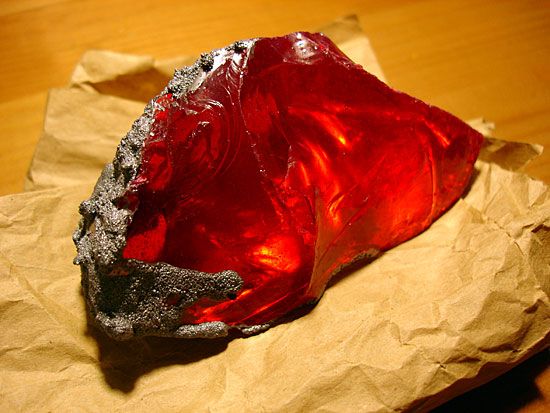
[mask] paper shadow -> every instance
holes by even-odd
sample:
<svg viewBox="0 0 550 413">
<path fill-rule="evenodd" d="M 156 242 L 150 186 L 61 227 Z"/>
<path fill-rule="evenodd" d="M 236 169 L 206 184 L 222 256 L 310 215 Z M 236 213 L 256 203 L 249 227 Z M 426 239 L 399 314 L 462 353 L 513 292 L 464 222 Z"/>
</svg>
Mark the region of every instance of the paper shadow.
<svg viewBox="0 0 550 413">
<path fill-rule="evenodd" d="M 466 186 L 461 196 L 460 197 L 461 199 L 465 199 L 468 195 L 471 190 L 474 183 L 478 178 L 480 174 L 480 171 L 475 165 L 472 171 L 472 174 L 469 181 Z M 449 207 L 450 210 L 454 204 Z"/>
<path fill-rule="evenodd" d="M 99 365 L 106 382 L 111 388 L 126 393 L 132 392 L 138 379 L 142 376 L 165 366 L 190 364 L 223 352 L 234 337 L 229 337 L 217 339 L 182 339 L 151 337 L 122 341 L 113 340 L 88 321 L 87 334 L 97 342 Z"/>
<path fill-rule="evenodd" d="M 546 369 L 550 367 L 550 350 L 544 350 L 501 376 L 480 387 L 472 390 L 434 409 L 432 413 L 477 412 L 475 411 L 487 412 L 491 411 L 495 412 L 508 413 L 516 412 L 529 403 L 538 400 L 543 400 L 544 398 L 535 382 L 535 378 Z"/>
</svg>

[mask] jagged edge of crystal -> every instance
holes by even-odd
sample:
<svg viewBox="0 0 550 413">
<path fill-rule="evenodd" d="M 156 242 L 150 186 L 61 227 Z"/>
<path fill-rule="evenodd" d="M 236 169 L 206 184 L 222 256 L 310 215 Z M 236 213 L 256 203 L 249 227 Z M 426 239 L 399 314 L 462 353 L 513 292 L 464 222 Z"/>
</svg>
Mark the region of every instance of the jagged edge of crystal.
<svg viewBox="0 0 550 413">
<path fill-rule="evenodd" d="M 229 270 L 216 273 L 208 273 L 176 267 L 162 262 L 152 264 L 133 259 L 127 260 L 122 258 L 127 233 L 134 211 L 117 206 L 118 200 L 122 198 L 140 171 L 142 149 L 153 124 L 156 100 L 169 92 L 177 98 L 183 98 L 199 86 L 211 70 L 234 53 L 249 53 L 256 39 L 237 42 L 226 48 L 203 54 L 193 65 L 175 71 L 175 75 L 162 92 L 147 104 L 142 115 L 133 124 L 131 129 L 119 144 L 113 162 L 106 165 L 89 199 L 82 202 L 79 208 L 82 219 L 72 237 L 78 251 L 74 263 L 81 266 L 82 284 L 87 310 L 92 321 L 111 337 L 118 340 L 124 340 L 142 336 L 156 336 L 186 338 L 213 338 L 226 336 L 231 327 L 222 322 L 211 322 L 194 325 L 181 325 L 180 319 L 183 310 L 202 297 L 222 299 L 241 290 L 243 281 L 236 272 Z M 237 327 L 245 334 L 253 334 L 268 328 L 269 324 Z M 171 306 L 166 303 L 169 297 L 176 297 L 177 303 Z"/>
</svg>

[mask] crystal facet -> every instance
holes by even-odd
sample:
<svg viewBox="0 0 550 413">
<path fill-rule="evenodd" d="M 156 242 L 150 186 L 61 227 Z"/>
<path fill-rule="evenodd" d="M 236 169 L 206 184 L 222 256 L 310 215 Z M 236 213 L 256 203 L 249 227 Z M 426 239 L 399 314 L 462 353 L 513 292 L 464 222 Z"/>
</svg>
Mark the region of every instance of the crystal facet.
<svg viewBox="0 0 550 413">
<path fill-rule="evenodd" d="M 467 186 L 483 137 L 451 114 L 392 89 L 351 61 L 322 34 L 296 33 L 282 37 L 254 39 L 203 56 L 194 67 L 179 71 L 167 89 L 152 102 L 146 115 L 146 135 L 138 148 L 137 166 L 114 161 L 114 170 L 127 171 L 123 190 L 115 197 L 116 209 L 127 212 L 124 238 L 108 277 L 125 277 L 127 263 L 165 263 L 173 267 L 218 274 L 228 270 L 238 274 L 243 283 L 224 296 L 205 294 L 190 302 L 181 291 L 165 295 L 163 306 L 179 309 L 179 325 L 221 322 L 229 326 L 241 327 L 267 324 L 299 306 L 319 299 L 332 275 L 358 259 L 376 255 L 422 232 L 457 200 Z M 119 154 L 132 145 L 131 139 L 119 149 Z"/>
</svg>

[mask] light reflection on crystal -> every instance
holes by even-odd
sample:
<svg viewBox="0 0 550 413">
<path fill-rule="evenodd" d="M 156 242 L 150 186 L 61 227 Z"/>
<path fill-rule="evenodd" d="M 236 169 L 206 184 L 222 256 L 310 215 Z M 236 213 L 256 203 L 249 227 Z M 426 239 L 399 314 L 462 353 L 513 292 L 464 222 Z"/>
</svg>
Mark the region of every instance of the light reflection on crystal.
<svg viewBox="0 0 550 413">
<path fill-rule="evenodd" d="M 203 298 L 182 313 L 183 324 L 222 320 L 231 325 L 250 325 L 268 322 L 309 301 L 319 298 L 333 273 L 363 254 L 386 250 L 420 233 L 458 198 L 468 182 L 482 139 L 479 134 L 451 115 L 391 89 L 347 59 L 330 41 L 320 34 L 298 33 L 278 38 L 257 40 L 251 48 L 223 56 L 195 91 L 178 99 L 169 93 L 157 99 L 152 133 L 142 152 L 143 164 L 126 197 L 126 204 L 136 209 L 128 234 L 124 257 L 151 262 L 162 261 L 176 266 L 210 272 L 234 270 L 243 278 L 244 287 L 237 295 L 221 302 Z"/>
</svg>

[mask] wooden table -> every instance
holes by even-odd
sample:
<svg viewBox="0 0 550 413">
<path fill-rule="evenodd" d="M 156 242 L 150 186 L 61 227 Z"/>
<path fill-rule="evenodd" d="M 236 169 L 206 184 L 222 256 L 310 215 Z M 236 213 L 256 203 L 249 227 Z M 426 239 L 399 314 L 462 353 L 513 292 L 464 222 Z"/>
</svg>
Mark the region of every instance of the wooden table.
<svg viewBox="0 0 550 413">
<path fill-rule="evenodd" d="M 522 1 L 385 1 L 381 0 L 295 1 L 259 1 L 221 0 L 188 2 L 179 0 L 161 1 L 124 0 L 97 1 L 47 0 L 0 0 L 0 195 L 21 191 L 24 177 L 41 130 L 48 89 L 65 85 L 76 62 L 84 51 L 95 48 L 150 55 L 160 58 L 197 53 L 226 45 L 236 39 L 279 34 L 299 30 L 312 30 L 341 16 L 357 13 L 372 43 L 391 85 L 467 119 L 482 116 L 497 123 L 496 135 L 504 139 L 532 142 L 550 146 L 550 2 L 544 0 Z M 550 397 L 550 375 L 548 352 L 537 356 L 501 378 L 442 407 L 442 411 L 470 411 L 481 407 L 485 410 L 534 412 L 547 410 Z M 527 168 L 527 173 L 550 183 L 550 150 Z"/>
</svg>

